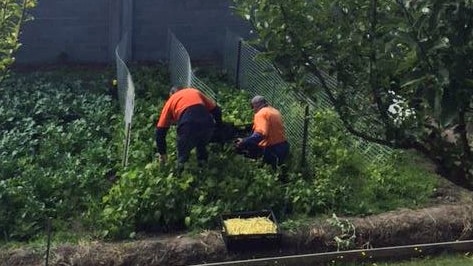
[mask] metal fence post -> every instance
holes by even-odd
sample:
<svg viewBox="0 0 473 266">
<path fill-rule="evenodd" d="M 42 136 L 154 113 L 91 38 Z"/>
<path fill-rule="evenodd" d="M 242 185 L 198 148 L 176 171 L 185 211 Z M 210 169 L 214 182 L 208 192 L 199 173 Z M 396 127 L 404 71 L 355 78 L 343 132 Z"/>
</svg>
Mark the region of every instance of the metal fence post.
<svg viewBox="0 0 473 266">
<path fill-rule="evenodd" d="M 240 69 L 241 59 L 241 55 L 242 39 L 239 39 L 238 44 L 237 57 L 235 78 L 236 86 L 237 89 L 240 90 Z"/>
<path fill-rule="evenodd" d="M 307 162 L 306 158 L 306 154 L 308 137 L 308 133 L 309 115 L 309 106 L 307 103 L 305 107 L 304 117 L 303 136 L 301 156 L 301 168 L 305 167 Z"/>
<path fill-rule="evenodd" d="M 124 154 L 122 162 L 122 166 L 125 168 L 127 167 L 128 163 L 129 148 L 130 142 L 131 124 L 132 123 L 127 123 L 126 128 L 124 144 Z"/>
<path fill-rule="evenodd" d="M 50 251 L 51 233 L 51 217 L 48 217 L 47 220 L 46 228 L 47 234 L 47 247 L 46 251 L 45 266 L 48 266 L 49 264 L 49 255 Z"/>
</svg>

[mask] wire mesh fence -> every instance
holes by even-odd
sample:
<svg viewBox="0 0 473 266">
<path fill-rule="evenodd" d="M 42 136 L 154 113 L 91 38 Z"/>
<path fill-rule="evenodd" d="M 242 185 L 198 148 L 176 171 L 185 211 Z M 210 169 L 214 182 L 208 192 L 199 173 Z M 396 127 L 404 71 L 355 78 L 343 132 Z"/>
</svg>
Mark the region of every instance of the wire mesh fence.
<svg viewBox="0 0 473 266">
<path fill-rule="evenodd" d="M 128 156 L 129 152 L 132 118 L 133 118 L 135 95 L 135 88 L 132 77 L 126 63 L 128 60 L 129 42 L 128 37 L 128 33 L 125 33 L 117 46 L 115 50 L 116 63 L 117 81 L 117 90 L 119 101 L 120 106 L 123 111 L 124 115 L 125 132 L 124 141 L 124 147 L 122 160 L 122 164 L 125 168 L 128 164 Z"/>
<path fill-rule="evenodd" d="M 256 58 L 259 52 L 248 44 L 244 43 L 240 46 L 241 42 L 232 42 L 235 49 L 241 51 L 242 57 L 234 53 L 225 53 L 225 64 L 236 68 L 229 68 L 230 76 L 235 76 L 240 75 L 243 77 L 234 79 L 243 82 L 238 87 L 244 88 L 253 96 L 259 94 L 264 95 L 267 100 L 284 114 L 285 125 L 288 132 L 288 138 L 294 150 L 301 151 L 304 139 L 304 122 L 305 102 L 300 100 L 302 97 L 289 90 L 287 85 L 277 73 L 272 65 L 269 61 L 262 58 Z M 169 64 L 171 75 L 171 81 L 173 85 L 193 86 L 201 90 L 216 101 L 216 93 L 196 76 L 192 73 L 191 61 L 186 49 L 171 31 L 169 31 Z M 242 66 L 240 70 L 236 69 L 237 64 Z"/>
<path fill-rule="evenodd" d="M 253 95 L 260 94 L 268 98 L 271 103 L 280 109 L 284 116 L 287 134 L 292 145 L 296 150 L 300 147 L 302 151 L 302 160 L 305 160 L 305 156 L 303 146 L 306 142 L 304 131 L 304 123 L 305 119 L 303 110 L 303 106 L 306 104 L 314 111 L 325 109 L 333 109 L 333 106 L 329 98 L 322 89 L 317 90 L 316 94 L 317 98 L 317 103 L 300 93 L 295 93 L 288 90 L 290 87 L 288 83 L 284 81 L 270 61 L 261 57 L 259 51 L 246 42 L 240 37 L 227 30 L 225 43 L 224 60 L 224 67 L 228 74 L 231 81 L 239 88 L 247 90 Z M 392 153 L 392 149 L 378 144 L 369 142 L 350 134 L 353 147 L 366 157 L 366 160 L 373 161 L 385 161 Z M 337 80 L 325 73 L 322 73 L 329 88 L 338 88 Z M 321 87 L 321 83 L 314 75 L 307 80 L 316 86 Z M 345 131 L 341 119 L 335 126 L 341 130 Z"/>
<path fill-rule="evenodd" d="M 241 38 L 227 30 L 224 54 L 224 67 L 230 79 L 237 88 L 247 90 L 251 96 L 262 95 L 274 106 L 280 110 L 283 115 L 287 136 L 295 153 L 302 156 L 296 156 L 296 160 L 305 160 L 304 146 L 307 141 L 307 136 L 304 129 L 307 122 L 306 106 L 313 111 L 324 109 L 334 109 L 329 98 L 322 89 L 317 91 L 317 104 L 301 93 L 297 93 L 290 89 L 290 84 L 284 81 L 272 63 L 260 55 L 259 51 Z M 195 87 L 201 90 L 209 96 L 216 100 L 216 93 L 193 73 L 189 54 L 183 45 L 170 30 L 168 40 L 169 65 L 171 76 L 171 83 L 176 86 L 178 85 Z M 351 135 L 353 147 L 360 151 L 369 161 L 382 161 L 388 158 L 392 152 L 390 148 L 373 143 Z M 336 88 L 338 84 L 335 78 L 323 73 L 327 85 L 331 88 Z M 322 83 L 313 75 L 307 80 L 320 88 Z M 345 130 L 340 120 L 335 126 L 341 130 Z"/>
<path fill-rule="evenodd" d="M 351 140 L 352 147 L 356 149 L 364 155 L 368 160 L 373 161 L 384 161 L 392 154 L 393 150 L 389 147 L 370 142 L 362 138 L 355 136 L 351 135 L 352 141 Z M 318 78 L 314 75 L 310 75 L 307 81 L 319 87 L 316 93 L 318 104 L 313 107 L 318 106 L 318 109 L 330 109 L 334 107 L 330 100 L 328 96 L 322 88 L 322 84 Z M 334 89 L 338 87 L 338 83 L 336 79 L 330 76 L 325 72 L 321 72 L 326 84 L 330 89 Z M 343 125 L 341 119 L 334 125 L 340 130 L 346 131 Z"/>
<path fill-rule="evenodd" d="M 366 156 L 368 160 L 383 161 L 389 157 L 392 154 L 393 150 L 389 147 L 370 142 L 363 139 L 355 136 L 351 136 L 353 140 L 351 144 L 364 155 Z M 319 103 L 319 109 L 322 108 L 329 109 L 333 106 L 329 98 L 323 89 L 321 89 L 322 85 L 318 78 L 313 75 L 310 75 L 307 81 L 321 88 L 317 91 L 316 96 Z M 327 86 L 331 89 L 337 88 L 337 80 L 326 73 L 322 71 L 322 74 Z M 340 130 L 345 130 L 340 119 L 335 125 Z"/>
<path fill-rule="evenodd" d="M 290 89 L 288 84 L 282 79 L 270 61 L 258 56 L 260 52 L 246 42 L 241 42 L 240 49 L 240 66 L 236 68 L 238 71 L 237 77 L 238 77 L 237 83 L 240 89 L 247 90 L 251 96 L 260 95 L 264 96 L 272 106 L 276 107 L 283 115 L 283 119 L 287 137 L 291 145 L 291 148 L 296 154 L 300 152 L 304 139 L 304 117 L 305 103 Z M 296 160 L 301 158 L 295 157 Z"/>
<path fill-rule="evenodd" d="M 115 52 L 116 67 L 117 79 L 117 89 L 119 104 L 121 109 L 125 112 L 125 108 L 127 89 L 127 79 L 128 69 L 126 63 L 128 60 L 128 48 L 129 44 L 127 34 L 124 34 L 122 38 L 116 47 Z"/>
<path fill-rule="evenodd" d="M 243 40 L 241 37 L 233 33 L 227 29 L 225 39 L 225 47 L 223 53 L 223 61 L 224 71 L 226 71 L 229 80 L 234 83 L 239 90 L 239 84 L 236 82 L 240 80 L 238 77 L 239 69 L 237 69 L 240 65 L 239 59 L 241 58 L 239 55 L 241 51 L 241 44 Z"/>
<path fill-rule="evenodd" d="M 196 88 L 204 92 L 208 96 L 215 100 L 216 100 L 216 93 L 206 84 L 197 77 L 193 73 L 191 65 L 191 60 L 189 55 L 183 44 L 179 41 L 173 33 L 169 29 L 168 34 L 168 45 L 169 63 L 169 67 L 171 79 L 171 84 L 174 86 L 191 86 Z"/>
</svg>

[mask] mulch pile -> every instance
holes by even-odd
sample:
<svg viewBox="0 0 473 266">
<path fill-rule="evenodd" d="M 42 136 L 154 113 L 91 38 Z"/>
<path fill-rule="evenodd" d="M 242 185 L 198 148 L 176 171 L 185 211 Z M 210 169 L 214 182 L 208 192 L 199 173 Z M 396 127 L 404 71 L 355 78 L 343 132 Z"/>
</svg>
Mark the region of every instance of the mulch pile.
<svg viewBox="0 0 473 266">
<path fill-rule="evenodd" d="M 63 245 L 50 248 L 49 265 L 185 265 L 244 259 L 251 257 L 262 257 L 324 252 L 329 251 L 336 251 L 340 244 L 335 241 L 335 237 L 341 237 L 344 233 L 339 226 L 331 225 L 328 220 L 321 220 L 292 232 L 283 232 L 280 250 L 258 253 L 238 253 L 227 251 L 219 231 L 207 231 L 195 236 L 170 236 L 127 242 L 106 243 L 102 242 L 89 242 L 76 245 Z M 401 210 L 360 218 L 348 218 L 338 217 L 339 220 L 354 226 L 356 237 L 351 248 L 358 249 L 442 242 L 473 239 L 473 205 L 469 202 L 438 205 L 433 207 L 415 210 Z M 45 265 L 45 250 L 35 250 L 16 249 L 0 252 L 0 265 Z"/>
</svg>

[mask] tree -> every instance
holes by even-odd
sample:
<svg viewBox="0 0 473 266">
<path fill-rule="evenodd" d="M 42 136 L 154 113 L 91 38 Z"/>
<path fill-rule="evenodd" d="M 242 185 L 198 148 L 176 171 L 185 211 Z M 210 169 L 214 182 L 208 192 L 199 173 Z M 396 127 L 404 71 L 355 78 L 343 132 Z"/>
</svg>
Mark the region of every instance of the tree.
<svg viewBox="0 0 473 266">
<path fill-rule="evenodd" d="M 473 121 L 473 65 L 472 52 L 473 0 L 393 0 L 389 1 L 367 0 L 235 0 L 237 13 L 251 22 L 258 36 L 255 41 L 273 61 L 286 79 L 295 83 L 309 95 L 315 95 L 315 89 L 322 89 L 328 96 L 348 131 L 369 141 L 396 148 L 415 149 L 423 153 L 437 165 L 440 174 L 458 185 L 473 190 L 473 164 L 471 139 L 473 132 L 467 125 Z M 315 76 L 321 85 L 316 88 L 307 81 L 309 76 Z M 327 76 L 335 77 L 337 85 L 328 85 Z"/>
<path fill-rule="evenodd" d="M 36 0 L 0 0 L 0 82 L 5 78 L 8 70 L 8 66 L 14 62 L 14 52 L 20 47 L 19 38 L 21 27 L 30 17 L 27 13 L 27 10 L 33 8 L 36 4 Z"/>
</svg>

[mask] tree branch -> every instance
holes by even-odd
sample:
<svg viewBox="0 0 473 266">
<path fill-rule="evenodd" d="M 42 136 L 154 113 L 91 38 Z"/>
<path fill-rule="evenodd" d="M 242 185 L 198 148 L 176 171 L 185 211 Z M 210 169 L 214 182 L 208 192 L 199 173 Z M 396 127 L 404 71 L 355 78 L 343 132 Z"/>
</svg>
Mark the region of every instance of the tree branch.
<svg viewBox="0 0 473 266">
<path fill-rule="evenodd" d="M 377 38 L 377 31 L 376 29 L 378 21 L 377 20 L 377 0 L 371 0 L 370 19 L 370 28 L 369 37 L 370 45 L 369 68 L 370 84 L 373 96 L 379 113 L 386 129 L 385 134 L 387 137 L 391 138 L 391 128 L 392 128 L 390 120 L 387 114 L 387 109 L 382 99 L 381 95 L 379 82 L 377 77 L 378 75 L 377 63 L 376 52 L 376 47 L 375 43 Z"/>
</svg>

